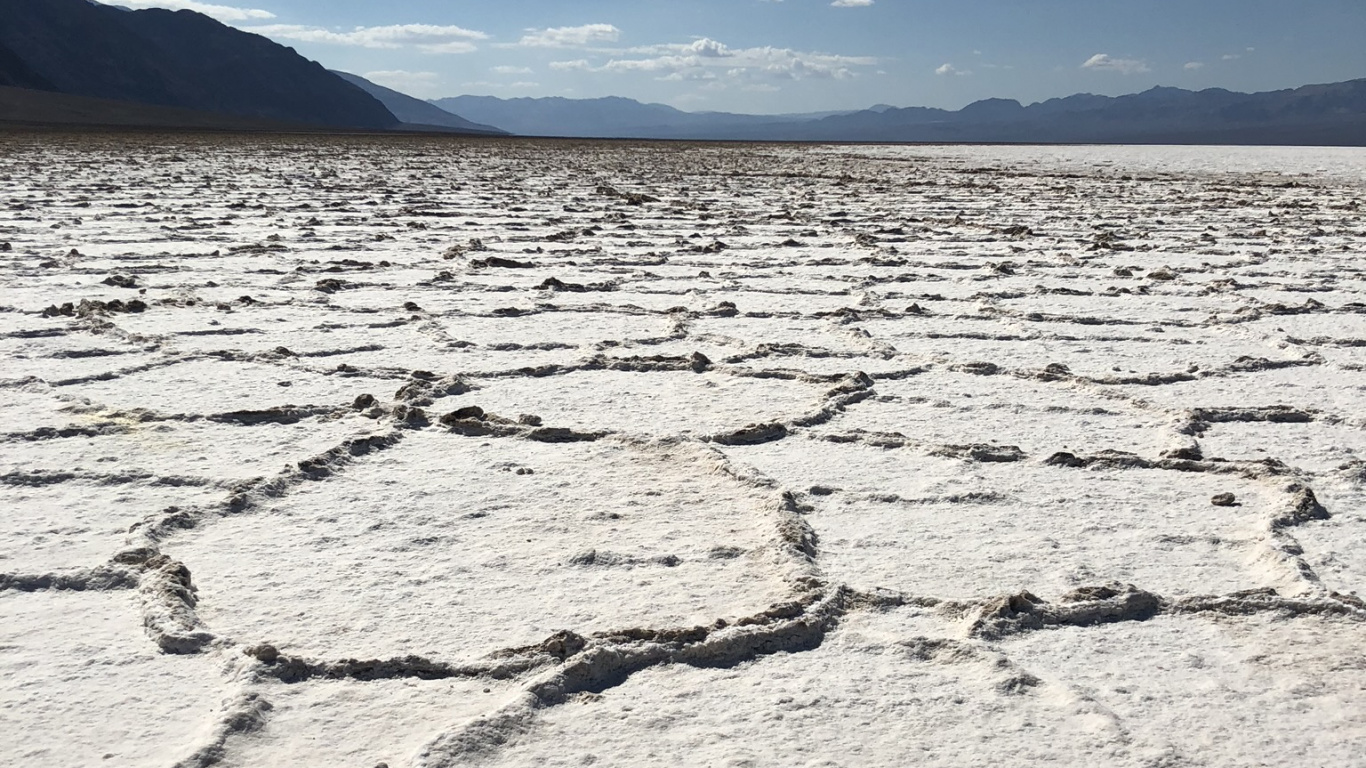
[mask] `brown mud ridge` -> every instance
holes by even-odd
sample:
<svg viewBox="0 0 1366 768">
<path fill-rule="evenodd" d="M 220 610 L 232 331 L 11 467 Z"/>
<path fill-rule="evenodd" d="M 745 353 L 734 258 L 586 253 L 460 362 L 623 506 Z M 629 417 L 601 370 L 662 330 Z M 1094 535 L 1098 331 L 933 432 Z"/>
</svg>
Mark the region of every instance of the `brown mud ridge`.
<svg viewBox="0 0 1366 768">
<path fill-rule="evenodd" d="M 1166 621 L 1366 622 L 1366 566 L 1351 553 L 1366 536 L 1360 372 L 1366 364 L 1366 281 L 1356 185 L 1325 180 L 1287 186 L 1263 174 L 1162 172 L 1140 178 L 1103 164 L 1085 171 L 970 167 L 949 154 L 903 159 L 845 148 L 509 142 L 450 146 L 423 138 L 5 138 L 0 173 L 13 188 L 0 204 L 6 295 L 0 299 L 0 399 L 7 415 L 0 489 L 23 499 L 70 490 L 100 514 L 0 540 L 0 594 L 15 602 L 84 592 L 126 597 L 157 653 L 216 659 L 226 703 L 179 766 L 229 764 L 261 734 L 287 739 L 272 691 L 340 682 L 475 680 L 512 686 L 520 695 L 431 734 L 410 764 L 447 767 L 494 759 L 539 733 L 548 713 L 667 665 L 724 670 L 780 653 L 813 653 L 870 615 L 916 618 L 893 645 L 923 664 L 988 663 L 996 696 L 1029 696 L 1057 671 L 1031 666 L 1010 653 L 1011 638 Z M 497 482 L 606 483 L 601 466 L 559 478 L 536 462 L 597 450 L 658 456 L 657 474 L 679 484 L 696 474 L 768 500 L 751 510 L 732 498 L 670 504 L 678 532 L 707 504 L 726 505 L 764 540 L 757 548 L 721 532 L 703 548 L 635 542 L 637 514 L 667 491 L 598 486 L 583 520 L 610 522 L 615 534 L 540 565 L 564 584 L 682 578 L 705 567 L 755 567 L 782 597 L 706 619 L 577 626 L 454 656 L 434 637 L 417 636 L 413 652 L 321 654 L 229 625 L 213 569 L 177 551 L 219 526 L 246 523 L 264 536 L 293 519 L 293 503 L 377 469 L 426 460 L 423 471 L 391 478 L 413 498 L 447 493 L 451 520 L 482 519 L 509 507 L 546 515 L 534 493 L 509 490 L 495 504 L 433 485 L 459 458 L 512 452 Z M 912 594 L 860 573 L 849 542 L 877 538 L 836 529 L 847 509 L 969 516 L 1004 507 L 1011 495 L 978 479 L 1018 471 L 1067 478 L 1048 492 L 1085 517 L 1088 494 L 1107 483 L 1173 476 L 1214 520 L 1241 520 L 1207 537 L 1214 549 L 1242 547 L 1245 590 L 1195 582 L 1180 594 L 1105 572 L 1072 574 L 1072 589 L 1006 582 L 973 597 Z M 9 568 L 6 559 L 35 563 L 47 539 L 109 543 L 104 560 Z M 1150 517 L 1094 524 L 1144 529 L 1154 558 L 1186 541 L 1156 503 Z M 885 536 L 900 571 L 931 570 L 911 534 Z M 348 503 L 375 504 L 375 525 L 406 525 L 404 503 L 371 501 L 363 488 Z M 182 459 L 220 446 L 253 471 Z M 350 535 L 324 516 L 308 532 L 315 544 Z M 138 492 L 187 499 L 124 514 Z M 425 541 L 404 542 L 414 573 L 438 550 Z M 903 462 L 895 473 L 859 473 L 859 456 Z M 299 542 L 279 540 L 281 581 L 300 577 L 287 558 Z M 280 616 L 330 611 L 322 602 L 281 607 Z M 945 466 L 950 478 L 916 483 Z M 651 616 L 688 615 L 663 604 Z"/>
</svg>

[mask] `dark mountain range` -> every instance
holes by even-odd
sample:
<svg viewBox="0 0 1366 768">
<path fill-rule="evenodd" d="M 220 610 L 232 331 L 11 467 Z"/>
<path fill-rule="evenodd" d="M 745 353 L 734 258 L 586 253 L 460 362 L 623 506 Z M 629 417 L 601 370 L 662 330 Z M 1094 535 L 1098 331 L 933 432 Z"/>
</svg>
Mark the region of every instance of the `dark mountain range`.
<svg viewBox="0 0 1366 768">
<path fill-rule="evenodd" d="M 988 99 L 955 111 L 921 107 L 897 108 L 881 105 L 859 112 L 796 116 L 767 116 L 683 112 L 670 107 L 617 98 L 580 100 L 558 98 L 501 100 L 490 97 L 463 96 L 435 102 L 474 120 L 494 123 L 522 135 L 619 138 L 887 142 L 1294 144 L 1366 146 L 1366 83 L 1366 79 L 1248 95 L 1215 88 L 1197 92 L 1161 86 L 1142 93 L 1118 97 L 1080 94 L 1025 106 L 1014 100 Z"/>
<path fill-rule="evenodd" d="M 1366 145 L 1366 79 L 1246 95 L 1221 89 L 1194 91 L 1161 87 L 1133 95 L 1110 97 L 1082 94 L 1026 106 L 1014 101 L 994 99 L 975 103 L 956 112 L 912 108 L 849 114 L 781 128 L 771 138 L 844 141 L 911 141 L 1141 143 L 1238 143 Z"/>
<path fill-rule="evenodd" d="M 195 12 L 154 9 L 134 11 L 80 0 L 0 0 L 0 84 L 81 96 L 305 125 L 382 130 L 399 122 L 376 98 L 289 49 L 265 38 L 235 29 Z M 12 120 L 23 115 L 0 115 Z"/>
<path fill-rule="evenodd" d="M 430 103 L 374 83 L 360 76 L 333 70 L 333 74 L 357 86 L 377 99 L 404 125 L 415 130 L 427 129 L 468 134 L 493 135 L 507 135 L 507 131 L 491 126 L 472 122 Z"/>
</svg>

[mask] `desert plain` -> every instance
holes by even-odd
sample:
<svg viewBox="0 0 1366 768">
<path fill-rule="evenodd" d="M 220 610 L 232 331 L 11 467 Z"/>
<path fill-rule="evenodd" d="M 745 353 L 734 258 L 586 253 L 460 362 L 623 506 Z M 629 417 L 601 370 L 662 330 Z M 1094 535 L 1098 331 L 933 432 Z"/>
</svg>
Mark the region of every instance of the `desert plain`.
<svg viewBox="0 0 1366 768">
<path fill-rule="evenodd" d="M 423 137 L 15 134 L 0 140 L 0 763 L 28 766 L 389 766 L 1360 766 L 1366 758 L 1366 228 L 1366 150 L 1278 148 L 828 146 L 435 139 Z"/>
</svg>

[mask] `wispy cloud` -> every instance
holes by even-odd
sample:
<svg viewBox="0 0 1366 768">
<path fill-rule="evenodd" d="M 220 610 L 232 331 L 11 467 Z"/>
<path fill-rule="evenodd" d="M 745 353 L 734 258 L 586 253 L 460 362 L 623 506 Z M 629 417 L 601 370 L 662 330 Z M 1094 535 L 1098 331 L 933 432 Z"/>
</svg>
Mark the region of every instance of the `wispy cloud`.
<svg viewBox="0 0 1366 768">
<path fill-rule="evenodd" d="M 874 4 L 874 0 L 835 0 L 831 4 L 832 7 L 846 8 L 859 7 L 866 7 Z"/>
<path fill-rule="evenodd" d="M 725 81 L 754 90 L 769 90 L 775 81 L 821 79 L 846 79 L 854 77 L 858 68 L 874 66 L 879 62 L 876 58 L 819 53 L 772 47 L 732 48 L 716 40 L 702 38 L 686 44 L 664 44 L 638 47 L 616 52 L 624 57 L 612 58 L 597 66 L 589 66 L 586 61 L 560 62 L 559 69 L 585 69 L 596 72 L 647 73 L 665 81 Z"/>
<path fill-rule="evenodd" d="M 1197 61 L 1193 61 L 1185 64 L 1184 69 L 1188 71 L 1194 71 L 1202 69 L 1206 66 L 1204 62 Z"/>
<path fill-rule="evenodd" d="M 461 87 L 499 91 L 513 89 L 528 89 L 537 88 L 541 85 L 537 82 L 521 81 L 509 83 L 504 83 L 492 81 L 468 81 L 463 83 Z"/>
<path fill-rule="evenodd" d="M 964 70 L 956 68 L 950 63 L 946 63 L 935 69 L 935 74 L 941 76 L 967 76 L 971 74 L 971 70 Z"/>
<path fill-rule="evenodd" d="M 527 30 L 517 44 L 524 47 L 565 48 L 583 47 L 595 44 L 615 42 L 620 38 L 621 30 L 610 24 L 588 24 L 579 26 Z"/>
<path fill-rule="evenodd" d="M 1150 68 L 1145 61 L 1136 59 L 1115 58 L 1107 54 L 1096 54 L 1082 64 L 1082 68 L 1104 71 L 1112 71 L 1127 75 L 1151 72 Z"/>
<path fill-rule="evenodd" d="M 197 12 L 225 22 L 264 20 L 276 18 L 275 14 L 261 9 L 245 8 L 199 2 L 195 0 L 117 0 L 115 4 L 134 9 L 161 8 L 172 10 L 188 10 Z"/>
<path fill-rule="evenodd" d="M 497 74 L 518 75 L 532 74 L 533 70 L 528 67 L 501 65 L 492 67 L 491 71 Z"/>
<path fill-rule="evenodd" d="M 391 49 L 412 48 L 429 53 L 466 53 L 478 50 L 473 41 L 487 40 L 489 36 L 485 33 L 454 26 L 443 26 L 420 24 L 406 24 L 374 27 L 358 27 L 349 31 L 340 31 L 297 25 L 265 25 L 242 28 L 247 31 L 270 37 L 318 43 L 353 46 L 377 49 Z"/>
</svg>

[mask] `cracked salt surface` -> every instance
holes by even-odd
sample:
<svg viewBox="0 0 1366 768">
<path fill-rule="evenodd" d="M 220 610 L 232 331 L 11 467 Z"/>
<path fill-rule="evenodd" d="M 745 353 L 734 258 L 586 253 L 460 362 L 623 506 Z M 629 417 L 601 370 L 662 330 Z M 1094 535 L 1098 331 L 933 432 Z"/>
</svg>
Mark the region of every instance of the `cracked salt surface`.
<svg viewBox="0 0 1366 768">
<path fill-rule="evenodd" d="M 0 139 L 0 504 L 7 512 L 0 538 L 0 761 L 30 766 L 495 765 L 920 765 L 1055 764 L 1354 766 L 1365 748 L 1366 484 L 1360 374 L 1366 362 L 1362 150 L 1170 148 L 741 146 L 340 137 L 10 136 Z"/>
<path fill-rule="evenodd" d="M 170 765 L 193 752 L 210 733 L 220 715 L 220 701 L 229 685 L 217 674 L 218 661 L 204 656 L 163 656 L 144 637 L 137 611 L 128 595 L 102 592 L 0 593 L 0 641 L 4 694 L 0 709 L 6 721 L 0 747 L 7 762 L 17 765 Z"/>
<path fill-rule="evenodd" d="M 332 658 L 419 655 L 453 659 L 536 642 L 564 628 L 584 634 L 616 628 L 685 626 L 750 615 L 784 598 L 783 584 L 769 575 L 775 566 L 769 508 L 778 507 L 777 493 L 715 478 L 716 457 L 691 445 L 643 450 L 607 443 L 548 446 L 505 440 L 490 442 L 461 436 L 415 435 L 371 461 L 253 512 L 223 520 L 166 547 L 173 558 L 199 564 L 194 572 L 202 601 L 199 616 L 209 625 L 249 642 L 270 642 L 284 652 Z"/>
</svg>

